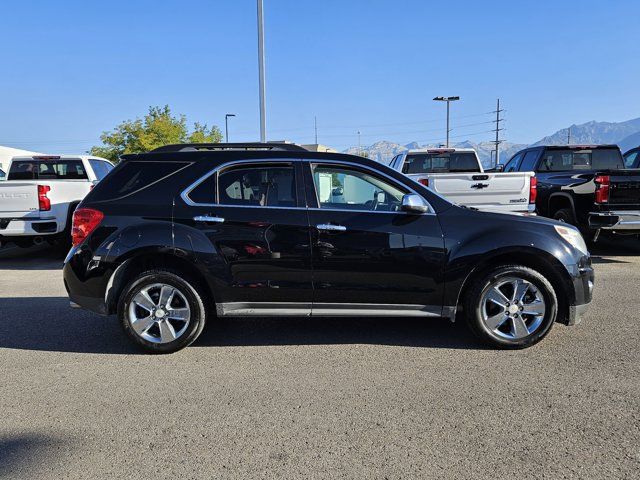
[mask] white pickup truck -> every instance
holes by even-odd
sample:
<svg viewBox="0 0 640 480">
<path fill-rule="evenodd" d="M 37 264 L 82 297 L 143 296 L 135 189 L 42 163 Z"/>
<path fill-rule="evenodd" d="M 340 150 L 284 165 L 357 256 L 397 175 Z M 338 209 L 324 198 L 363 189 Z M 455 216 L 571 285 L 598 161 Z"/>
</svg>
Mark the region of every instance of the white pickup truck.
<svg viewBox="0 0 640 480">
<path fill-rule="evenodd" d="M 46 241 L 59 244 L 64 248 L 70 244 L 71 219 L 75 208 L 96 183 L 106 176 L 115 167 L 108 161 L 101 158 L 85 156 L 60 156 L 39 155 L 27 157 L 14 157 L 7 166 L 5 181 L 0 182 L 0 243 L 13 243 L 23 248 Z"/>
<path fill-rule="evenodd" d="M 501 212 L 531 213 L 535 211 L 536 188 L 537 182 L 533 172 L 519 172 L 507 173 L 485 172 L 475 150 L 455 148 L 437 148 L 432 149 L 415 149 L 404 152 L 394 157 L 389 165 L 451 201 L 460 205 Z"/>
</svg>

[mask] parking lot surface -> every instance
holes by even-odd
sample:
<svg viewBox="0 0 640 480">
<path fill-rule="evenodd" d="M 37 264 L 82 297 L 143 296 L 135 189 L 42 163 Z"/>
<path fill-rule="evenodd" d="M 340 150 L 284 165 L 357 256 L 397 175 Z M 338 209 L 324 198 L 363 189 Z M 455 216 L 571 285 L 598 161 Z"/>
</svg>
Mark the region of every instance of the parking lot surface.
<svg viewBox="0 0 640 480">
<path fill-rule="evenodd" d="M 595 249 L 596 287 L 593 304 L 582 324 L 572 328 L 557 325 L 543 342 L 523 352 L 485 349 L 460 325 L 425 319 L 236 319 L 211 323 L 195 345 L 174 355 L 160 356 L 141 355 L 124 336 L 115 319 L 69 308 L 61 278 L 60 259 L 45 250 L 0 252 L 0 406 L 0 478 L 535 478 L 637 478 L 640 470 L 640 242 L 605 242 Z"/>
</svg>

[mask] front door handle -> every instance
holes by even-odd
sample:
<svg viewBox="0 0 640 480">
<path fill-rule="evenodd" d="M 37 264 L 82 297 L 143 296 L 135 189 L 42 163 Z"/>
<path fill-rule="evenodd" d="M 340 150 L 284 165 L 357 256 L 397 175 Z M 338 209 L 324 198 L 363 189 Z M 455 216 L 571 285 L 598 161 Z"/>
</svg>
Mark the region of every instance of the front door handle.
<svg viewBox="0 0 640 480">
<path fill-rule="evenodd" d="M 340 225 L 328 224 L 320 224 L 316 226 L 318 230 L 327 231 L 338 231 L 343 232 L 347 230 L 346 227 Z"/>
<path fill-rule="evenodd" d="M 204 215 L 202 216 L 196 216 L 192 219 L 197 222 L 210 223 L 222 223 L 226 220 L 225 219 L 221 217 L 217 217 L 213 216 Z"/>
</svg>

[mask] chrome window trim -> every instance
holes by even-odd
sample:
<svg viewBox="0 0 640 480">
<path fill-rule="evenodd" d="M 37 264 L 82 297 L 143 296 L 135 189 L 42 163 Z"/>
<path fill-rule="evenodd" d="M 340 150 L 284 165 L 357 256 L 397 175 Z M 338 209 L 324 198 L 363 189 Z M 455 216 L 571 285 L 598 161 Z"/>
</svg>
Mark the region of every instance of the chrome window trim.
<svg viewBox="0 0 640 480">
<path fill-rule="evenodd" d="M 395 184 L 399 184 L 411 193 L 418 195 L 428 204 L 429 211 L 421 215 L 436 215 L 435 210 L 426 198 L 407 185 L 402 184 L 396 179 L 382 171 L 375 170 L 367 166 L 353 162 L 338 160 L 319 159 L 307 158 L 300 159 L 296 158 L 275 158 L 273 159 L 263 158 L 261 159 L 246 159 L 230 161 L 219 165 L 196 180 L 182 191 L 180 196 L 185 203 L 190 206 L 209 207 L 257 208 L 262 209 L 266 208 L 277 209 L 311 210 L 334 211 L 362 213 L 374 213 L 393 214 L 416 215 L 408 212 L 400 211 L 395 212 L 364 210 L 338 209 L 331 208 L 309 207 L 256 206 L 254 205 L 230 205 L 218 203 L 197 203 L 190 199 L 188 195 L 201 183 L 213 175 L 230 166 L 241 164 L 268 163 L 286 163 L 293 164 L 301 162 L 307 162 L 310 166 L 318 164 L 324 164 L 340 166 L 343 165 L 351 166 L 363 169 L 376 175 L 385 177 Z M 317 190 L 314 183 L 315 194 L 317 199 Z"/>
</svg>

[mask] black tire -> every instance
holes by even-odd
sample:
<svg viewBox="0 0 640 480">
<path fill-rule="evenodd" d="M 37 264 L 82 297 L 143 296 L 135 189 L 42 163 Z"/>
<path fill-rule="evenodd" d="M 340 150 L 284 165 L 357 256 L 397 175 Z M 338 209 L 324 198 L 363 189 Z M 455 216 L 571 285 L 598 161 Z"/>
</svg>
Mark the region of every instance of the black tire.
<svg viewBox="0 0 640 480">
<path fill-rule="evenodd" d="M 572 209 L 568 208 L 564 208 L 555 212 L 553 218 L 561 222 L 567 223 L 571 225 L 576 225 L 576 220 Z"/>
<path fill-rule="evenodd" d="M 122 291 L 118 304 L 118 317 L 125 332 L 133 341 L 147 352 L 157 354 L 173 353 L 186 347 L 195 341 L 203 330 L 207 319 L 207 310 L 205 302 L 205 296 L 200 285 L 180 272 L 167 269 L 158 269 L 144 272 L 134 278 Z M 135 296 L 144 288 L 155 284 L 165 284 L 177 289 L 183 296 L 190 310 L 190 318 L 184 332 L 174 340 L 167 343 L 155 343 L 140 336 L 133 328 L 129 316 L 130 307 Z"/>
<path fill-rule="evenodd" d="M 499 267 L 481 274 L 473 280 L 464 298 L 464 310 L 468 326 L 473 333 L 484 342 L 492 346 L 507 349 L 521 349 L 534 345 L 545 337 L 551 329 L 556 319 L 558 311 L 558 302 L 554 288 L 546 278 L 534 269 L 518 265 L 508 265 Z M 519 278 L 531 283 L 542 296 L 545 304 L 545 313 L 538 327 L 528 335 L 517 339 L 506 338 L 496 333 L 486 326 L 483 320 L 483 300 L 486 292 L 502 279 L 512 277 Z"/>
</svg>

